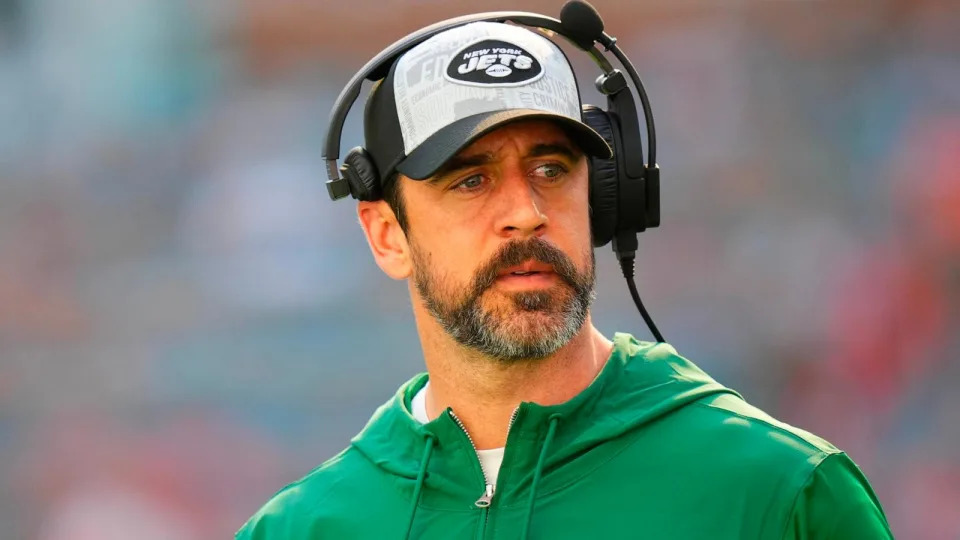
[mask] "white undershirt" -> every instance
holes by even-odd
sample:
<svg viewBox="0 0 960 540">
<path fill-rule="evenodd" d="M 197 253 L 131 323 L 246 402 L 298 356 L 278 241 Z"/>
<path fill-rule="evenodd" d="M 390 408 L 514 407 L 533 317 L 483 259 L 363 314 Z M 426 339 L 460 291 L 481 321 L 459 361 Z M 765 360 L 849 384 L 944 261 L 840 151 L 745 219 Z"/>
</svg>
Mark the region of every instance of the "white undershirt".
<svg viewBox="0 0 960 540">
<path fill-rule="evenodd" d="M 496 486 L 499 471 L 503 459 L 504 451 L 504 447 L 482 450 L 477 450 L 478 457 L 484 471 L 487 476 L 487 480 L 491 485 Z M 424 387 L 413 397 L 411 404 L 412 413 L 415 419 L 424 424 L 430 421 L 426 411 L 426 391 L 429 384 L 429 380 Z"/>
</svg>

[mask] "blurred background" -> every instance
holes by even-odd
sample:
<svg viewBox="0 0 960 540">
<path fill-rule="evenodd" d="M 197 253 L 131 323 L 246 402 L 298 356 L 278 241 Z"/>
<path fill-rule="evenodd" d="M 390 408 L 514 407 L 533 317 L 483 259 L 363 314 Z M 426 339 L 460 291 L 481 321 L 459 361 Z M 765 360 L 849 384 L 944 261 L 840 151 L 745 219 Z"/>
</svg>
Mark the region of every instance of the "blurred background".
<svg viewBox="0 0 960 540">
<path fill-rule="evenodd" d="M 521 9 L 557 15 L 560 1 L 352 0 L 0 0 L 0 523 L 4 540 L 214 539 L 228 537 L 274 492 L 342 449 L 380 403 L 423 367 L 405 286 L 382 275 L 371 259 L 350 202 L 331 203 L 326 197 L 320 149 L 331 104 L 350 76 L 382 47 L 428 23 L 478 10 Z M 659 327 L 680 352 L 772 415 L 826 437 L 852 455 L 870 477 L 899 539 L 960 539 L 960 215 L 960 3 L 945 0 L 707 1 L 594 1 L 644 78 L 657 121 L 663 184 L 663 226 L 641 235 L 637 284 Z M 649 340 L 608 247 L 598 250 L 597 324 L 603 332 L 628 331 Z M 591 86 L 597 70 L 571 49 L 587 101 L 602 104 Z M 347 121 L 343 149 L 362 144 L 359 116 Z"/>
</svg>

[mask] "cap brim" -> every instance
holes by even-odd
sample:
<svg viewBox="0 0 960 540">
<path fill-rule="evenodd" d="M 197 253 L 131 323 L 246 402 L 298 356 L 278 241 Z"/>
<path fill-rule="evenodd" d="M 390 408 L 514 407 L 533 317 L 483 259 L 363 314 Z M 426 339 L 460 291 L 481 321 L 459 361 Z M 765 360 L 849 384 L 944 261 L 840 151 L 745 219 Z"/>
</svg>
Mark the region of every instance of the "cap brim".
<svg viewBox="0 0 960 540">
<path fill-rule="evenodd" d="M 428 138 L 395 166 L 397 171 L 414 180 L 424 180 L 434 175 L 447 161 L 480 137 L 506 124 L 523 119 L 543 119 L 557 122 L 567 129 L 568 133 L 586 154 L 607 159 L 612 157 L 612 151 L 601 135 L 585 124 L 565 116 L 532 109 L 512 109 L 477 114 L 460 119 L 441 129 Z"/>
</svg>

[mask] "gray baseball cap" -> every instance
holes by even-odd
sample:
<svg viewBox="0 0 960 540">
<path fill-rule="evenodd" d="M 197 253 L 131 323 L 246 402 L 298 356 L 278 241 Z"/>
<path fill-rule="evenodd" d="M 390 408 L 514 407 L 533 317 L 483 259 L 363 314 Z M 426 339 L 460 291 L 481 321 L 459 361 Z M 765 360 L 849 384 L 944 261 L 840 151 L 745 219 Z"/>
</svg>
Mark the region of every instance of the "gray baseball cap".
<svg viewBox="0 0 960 540">
<path fill-rule="evenodd" d="M 396 60 L 385 78 L 376 83 L 367 102 L 364 121 L 365 144 L 383 180 L 396 171 L 417 180 L 429 178 L 445 163 L 473 141 L 504 124 L 522 119 L 546 119 L 558 122 L 587 154 L 605 158 L 612 157 L 612 151 L 601 135 L 582 122 L 580 97 L 574 73 L 564 53 L 550 40 L 522 27 L 502 23 L 478 22 L 457 27 L 438 34 L 412 48 Z"/>
</svg>

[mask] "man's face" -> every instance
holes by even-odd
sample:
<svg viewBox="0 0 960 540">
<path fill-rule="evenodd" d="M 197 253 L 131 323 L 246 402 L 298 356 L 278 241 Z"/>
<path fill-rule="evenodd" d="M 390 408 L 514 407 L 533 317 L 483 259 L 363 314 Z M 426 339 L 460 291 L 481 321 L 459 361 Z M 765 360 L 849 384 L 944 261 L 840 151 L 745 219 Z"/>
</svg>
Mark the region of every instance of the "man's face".
<svg viewBox="0 0 960 540">
<path fill-rule="evenodd" d="M 457 342 L 502 361 L 544 358 L 572 340 L 586 320 L 594 284 L 594 263 L 589 224 L 588 197 L 588 168 L 586 158 L 559 127 L 547 121 L 526 121 L 510 124 L 480 138 L 448 162 L 438 174 L 423 182 L 401 177 L 401 188 L 409 224 L 407 232 L 412 257 L 414 286 L 427 310 Z"/>
</svg>

